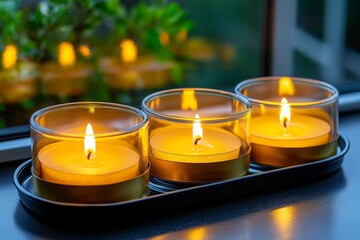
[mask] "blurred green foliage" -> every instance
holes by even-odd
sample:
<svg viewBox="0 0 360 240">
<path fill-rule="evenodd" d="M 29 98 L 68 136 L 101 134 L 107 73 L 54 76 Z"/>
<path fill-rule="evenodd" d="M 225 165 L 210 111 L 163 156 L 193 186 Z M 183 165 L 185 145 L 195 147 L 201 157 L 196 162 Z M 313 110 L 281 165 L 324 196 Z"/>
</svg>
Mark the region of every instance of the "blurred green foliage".
<svg viewBox="0 0 360 240">
<path fill-rule="evenodd" d="M 118 46 L 120 40 L 126 38 L 132 38 L 137 44 L 140 52 L 155 54 L 161 58 L 174 58 L 172 47 L 180 42 L 176 41 L 176 36 L 181 30 L 190 31 L 192 24 L 185 11 L 175 2 L 170 3 L 165 0 L 147 1 L 141 1 L 129 10 L 117 0 L 49 0 L 38 2 L 33 10 L 27 6 L 14 4 L 14 8 L 0 4 L 0 46 L 11 43 L 19 47 L 20 53 L 24 54 L 39 63 L 45 62 L 55 58 L 58 44 L 63 41 L 71 42 L 75 48 L 82 44 L 87 44 L 99 54 L 114 54 L 114 46 Z M 167 33 L 172 40 L 169 45 L 162 45 L 159 37 L 162 32 Z"/>
</svg>

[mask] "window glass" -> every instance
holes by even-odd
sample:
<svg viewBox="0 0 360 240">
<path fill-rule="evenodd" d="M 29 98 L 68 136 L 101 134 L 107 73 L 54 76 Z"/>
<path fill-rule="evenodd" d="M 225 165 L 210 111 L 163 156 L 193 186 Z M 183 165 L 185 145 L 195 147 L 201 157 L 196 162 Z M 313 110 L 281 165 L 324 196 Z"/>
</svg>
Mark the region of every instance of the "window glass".
<svg viewBox="0 0 360 240">
<path fill-rule="evenodd" d="M 359 69 L 360 59 L 360 35 L 358 30 L 360 27 L 360 15 L 357 13 L 360 6 L 359 0 L 346 0 L 342 1 L 332 0 L 323 1 L 297 0 L 295 10 L 292 14 L 296 15 L 296 20 L 289 28 L 293 29 L 291 33 L 281 31 L 277 38 L 291 38 L 291 43 L 284 47 L 293 49 L 291 57 L 274 56 L 274 58 L 279 57 L 278 62 L 292 62 L 291 69 L 285 69 L 274 71 L 278 74 L 285 72 L 298 76 L 317 79 L 328 82 L 334 85 L 343 93 L 351 92 L 360 90 L 360 73 Z"/>
<path fill-rule="evenodd" d="M 263 22 L 265 3 L 261 0 L 233 0 L 219 1 L 215 0 L 177 1 L 118 1 L 57 1 L 53 0 L 45 1 L 26 0 L 28 1 L 1 1 L 0 6 L 0 57 L 0 129 L 27 124 L 32 113 L 38 109 L 55 104 L 77 101 L 109 101 L 132 105 L 138 107 L 143 98 L 154 91 L 177 87 L 205 87 L 232 90 L 238 82 L 247 78 L 262 75 L 262 60 Z"/>
</svg>

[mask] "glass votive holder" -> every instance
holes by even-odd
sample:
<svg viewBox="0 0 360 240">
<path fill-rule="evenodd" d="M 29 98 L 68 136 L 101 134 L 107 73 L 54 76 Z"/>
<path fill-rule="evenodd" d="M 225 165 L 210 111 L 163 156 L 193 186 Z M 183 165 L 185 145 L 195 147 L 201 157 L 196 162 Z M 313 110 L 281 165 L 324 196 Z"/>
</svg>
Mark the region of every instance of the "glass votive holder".
<svg viewBox="0 0 360 240">
<path fill-rule="evenodd" d="M 37 87 L 37 80 L 38 76 L 37 67 L 35 63 L 29 60 L 21 60 L 14 66 L 7 69 L 0 69 L 0 103 L 7 105 L 18 104 L 27 100 L 33 99 L 37 96 L 38 92 Z"/>
<path fill-rule="evenodd" d="M 32 147 L 32 174 L 34 193 L 39 196 L 48 199 L 62 202 L 81 203 L 109 203 L 123 201 L 142 197 L 148 195 L 148 188 L 150 164 L 148 160 L 148 116 L 140 110 L 130 106 L 118 104 L 101 102 L 74 102 L 47 107 L 37 111 L 32 115 L 30 120 Z"/>
<path fill-rule="evenodd" d="M 337 154 L 338 126 L 338 90 L 333 86 L 327 83 L 317 80 L 295 77 L 269 76 L 271 77 L 262 77 L 245 80 L 239 83 L 235 88 L 236 94 L 246 96 L 252 104 L 252 114 L 250 122 L 251 163 L 273 167 L 280 167 L 297 165 L 324 159 Z"/>
<path fill-rule="evenodd" d="M 39 68 L 41 79 L 41 84 L 42 92 L 47 96 L 52 96 L 60 98 L 63 97 L 79 96 L 84 95 L 88 90 L 91 79 L 92 70 L 90 65 L 83 63 L 77 63 L 72 66 L 61 66 L 54 62 L 49 62 L 42 64 Z"/>
<path fill-rule="evenodd" d="M 218 181 L 244 176 L 248 172 L 250 157 L 250 148 L 248 138 L 248 123 L 250 119 L 251 105 L 246 98 L 229 92 L 203 88 L 179 88 L 156 92 L 144 98 L 141 105 L 142 109 L 149 117 L 149 157 L 151 164 L 151 176 L 161 180 L 177 183 L 191 183 L 198 184 Z"/>
<path fill-rule="evenodd" d="M 163 87 L 172 83 L 172 79 L 171 72 L 174 66 L 173 62 L 167 61 L 162 62 L 151 56 L 148 56 L 137 59 L 135 62 L 125 63 L 118 59 L 109 57 L 100 59 L 99 64 L 99 68 L 101 72 L 104 76 L 105 81 L 111 90 L 130 90 L 153 89 L 159 88 Z"/>
</svg>

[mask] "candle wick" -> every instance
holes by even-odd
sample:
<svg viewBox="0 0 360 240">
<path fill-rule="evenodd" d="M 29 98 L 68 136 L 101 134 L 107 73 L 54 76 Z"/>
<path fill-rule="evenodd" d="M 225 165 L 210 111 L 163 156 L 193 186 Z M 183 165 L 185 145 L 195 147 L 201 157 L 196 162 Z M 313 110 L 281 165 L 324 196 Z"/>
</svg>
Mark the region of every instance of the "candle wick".
<svg viewBox="0 0 360 240">
<path fill-rule="evenodd" d="M 194 144 L 197 145 L 198 141 L 202 139 L 201 137 L 197 137 L 195 140 Z"/>
<path fill-rule="evenodd" d="M 283 122 L 284 127 L 287 128 L 287 118 L 285 118 Z"/>
<path fill-rule="evenodd" d="M 88 151 L 87 158 L 89 160 L 90 160 L 92 152 L 90 151 Z"/>
</svg>

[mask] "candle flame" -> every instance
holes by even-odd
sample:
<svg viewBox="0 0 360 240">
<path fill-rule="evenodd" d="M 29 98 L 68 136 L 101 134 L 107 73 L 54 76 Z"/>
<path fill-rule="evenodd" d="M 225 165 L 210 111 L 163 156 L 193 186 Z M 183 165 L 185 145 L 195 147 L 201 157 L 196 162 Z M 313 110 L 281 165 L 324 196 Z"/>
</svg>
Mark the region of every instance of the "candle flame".
<svg viewBox="0 0 360 240">
<path fill-rule="evenodd" d="M 279 95 L 281 96 L 286 95 L 290 96 L 294 95 L 295 91 L 294 85 L 292 79 L 289 77 L 281 77 L 279 80 Z"/>
<path fill-rule="evenodd" d="M 199 115 L 197 114 L 196 113 L 195 118 L 193 125 L 193 140 L 195 145 L 197 145 L 197 142 L 203 138 L 203 130 L 201 126 L 200 119 Z"/>
<path fill-rule="evenodd" d="M 291 115 L 290 103 L 289 105 L 288 102 L 286 98 L 282 98 L 281 104 L 280 117 L 279 115 L 280 122 L 285 128 L 289 126 Z"/>
<path fill-rule="evenodd" d="M 88 123 L 86 129 L 85 133 L 84 148 L 84 152 L 88 160 L 89 160 L 96 157 L 96 145 L 94 133 L 93 129 L 90 123 Z"/>
<path fill-rule="evenodd" d="M 58 62 L 60 66 L 66 67 L 70 67 L 74 65 L 76 61 L 76 57 L 74 48 L 72 44 L 68 42 L 63 42 L 59 44 L 58 49 Z"/>
<path fill-rule="evenodd" d="M 182 110 L 188 110 L 186 109 L 196 110 L 198 107 L 197 98 L 196 100 L 195 91 L 193 90 L 184 90 L 181 97 L 182 98 L 181 105 Z"/>
<path fill-rule="evenodd" d="M 122 61 L 127 63 L 134 62 L 137 58 L 137 47 L 133 40 L 129 39 L 125 39 L 120 42 L 120 49 L 121 51 L 120 56 Z"/>
<path fill-rule="evenodd" d="M 18 53 L 16 46 L 12 44 L 10 44 L 6 46 L 2 56 L 2 61 L 3 67 L 4 69 L 8 69 L 16 65 L 17 59 L 17 51 Z"/>
</svg>

